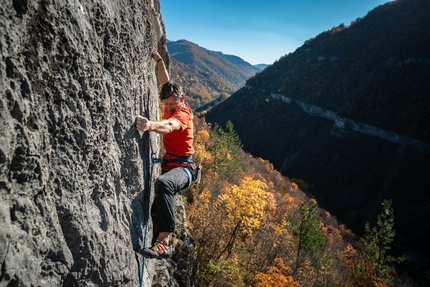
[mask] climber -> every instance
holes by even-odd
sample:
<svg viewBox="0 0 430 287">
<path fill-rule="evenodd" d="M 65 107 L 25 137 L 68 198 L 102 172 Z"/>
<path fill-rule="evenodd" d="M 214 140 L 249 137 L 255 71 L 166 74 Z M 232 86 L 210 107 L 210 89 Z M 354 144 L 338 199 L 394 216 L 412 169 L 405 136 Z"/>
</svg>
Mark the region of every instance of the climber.
<svg viewBox="0 0 430 287">
<path fill-rule="evenodd" d="M 159 121 L 152 121 L 139 115 L 136 116 L 136 129 L 142 132 L 148 131 L 157 133 L 162 135 L 164 147 L 166 152 L 164 156 L 162 165 L 163 169 L 163 174 L 157 178 L 155 185 L 155 197 L 154 202 L 155 216 L 154 223 L 158 227 L 159 233 L 157 238 L 152 247 L 142 249 L 140 252 L 144 257 L 161 259 L 171 256 L 170 243 L 170 233 L 174 231 L 175 225 L 175 194 L 181 190 L 189 187 L 192 182 L 195 175 L 196 166 L 192 161 L 194 151 L 193 146 L 193 114 L 191 109 L 185 101 L 185 97 L 181 85 L 171 80 L 168 74 L 163 60 L 157 52 L 152 52 L 152 58 L 157 62 L 158 72 L 158 78 L 161 88 L 159 94 L 159 98 L 164 105 L 164 118 Z"/>
</svg>

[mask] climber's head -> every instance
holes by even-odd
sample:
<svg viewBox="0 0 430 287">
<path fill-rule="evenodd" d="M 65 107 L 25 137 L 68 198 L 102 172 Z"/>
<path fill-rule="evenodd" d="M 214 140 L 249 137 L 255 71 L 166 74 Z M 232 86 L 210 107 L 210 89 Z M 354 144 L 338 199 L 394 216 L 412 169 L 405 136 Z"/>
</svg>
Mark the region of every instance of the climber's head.
<svg viewBox="0 0 430 287">
<path fill-rule="evenodd" d="M 171 80 L 168 81 L 162 85 L 160 92 L 160 96 L 159 97 L 170 114 L 173 114 L 178 108 L 182 108 L 184 101 L 185 98 L 182 87 L 179 83 L 178 83 Z"/>
</svg>

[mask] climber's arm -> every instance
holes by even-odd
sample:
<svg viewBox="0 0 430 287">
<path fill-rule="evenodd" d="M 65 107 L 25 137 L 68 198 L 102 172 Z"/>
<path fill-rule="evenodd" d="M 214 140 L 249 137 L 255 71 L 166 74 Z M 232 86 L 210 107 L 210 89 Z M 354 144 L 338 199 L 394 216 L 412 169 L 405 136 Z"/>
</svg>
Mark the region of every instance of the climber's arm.
<svg viewBox="0 0 430 287">
<path fill-rule="evenodd" d="M 158 121 L 151 121 L 146 118 L 139 115 L 137 116 L 136 117 L 136 127 L 139 131 L 143 132 L 148 130 L 151 131 L 161 134 L 167 134 L 173 131 L 178 130 L 182 127 L 181 126 L 179 122 L 176 118 L 172 118 L 164 120 Z"/>
<path fill-rule="evenodd" d="M 152 54 L 152 56 L 157 63 L 158 73 L 158 79 L 160 83 L 160 87 L 161 86 L 170 79 L 166 68 L 163 60 L 159 54 L 157 53 L 159 52 L 154 51 Z"/>
</svg>

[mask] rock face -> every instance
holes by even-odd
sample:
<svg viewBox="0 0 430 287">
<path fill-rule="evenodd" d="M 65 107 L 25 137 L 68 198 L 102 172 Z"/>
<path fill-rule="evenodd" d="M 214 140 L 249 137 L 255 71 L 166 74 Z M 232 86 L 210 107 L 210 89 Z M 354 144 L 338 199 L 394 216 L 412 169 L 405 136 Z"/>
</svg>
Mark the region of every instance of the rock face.
<svg viewBox="0 0 430 287">
<path fill-rule="evenodd" d="M 151 286 L 155 272 L 154 261 L 147 260 L 142 269 L 142 258 L 133 250 L 142 247 L 142 227 L 147 211 L 151 169 L 151 157 L 158 156 L 160 140 L 156 134 L 138 134 L 133 126 L 136 113 L 154 119 L 158 118 L 157 81 L 151 51 L 158 50 L 168 62 L 164 26 L 159 10 L 159 1 L 84 0 L 41 0 L 33 1 L 15 0 L 3 2 L 0 8 L 0 92 L 1 96 L 0 107 L 0 261 L 2 265 L 0 273 L 0 286 L 139 286 L 141 270 L 144 270 L 143 286 Z M 177 286 L 173 278 L 162 277 L 160 286 Z M 146 245 L 150 245 L 152 226 L 149 226 Z M 190 239 L 184 226 L 183 239 Z M 160 170 L 156 165 L 154 176 Z M 158 265 L 171 263 L 160 261 Z"/>
</svg>

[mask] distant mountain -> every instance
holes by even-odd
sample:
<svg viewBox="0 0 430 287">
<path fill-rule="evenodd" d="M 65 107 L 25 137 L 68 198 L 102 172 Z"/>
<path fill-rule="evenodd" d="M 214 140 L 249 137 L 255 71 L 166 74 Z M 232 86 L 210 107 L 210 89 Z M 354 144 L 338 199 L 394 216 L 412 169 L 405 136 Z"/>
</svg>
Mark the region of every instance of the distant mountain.
<svg viewBox="0 0 430 287">
<path fill-rule="evenodd" d="M 254 67 L 260 70 L 263 70 L 269 65 L 265 64 L 256 64 L 258 65 L 253 65 Z"/>
<path fill-rule="evenodd" d="M 181 40 L 177 41 L 167 41 L 167 45 L 172 62 L 171 69 L 172 78 L 180 81 L 184 87 L 187 99 L 193 109 L 197 111 L 202 111 L 222 100 L 228 97 L 234 92 L 244 86 L 246 80 L 255 74 L 259 70 L 239 57 L 231 55 L 226 55 L 220 52 L 212 51 L 206 49 L 186 40 Z"/>
<path fill-rule="evenodd" d="M 398 0 L 389 2 L 370 11 L 366 17 L 357 19 L 348 27 L 342 24 L 311 39 L 293 53 L 283 57 L 247 81 L 246 86 L 210 110 L 205 117 L 207 121 L 224 125 L 228 119 L 232 121 L 246 151 L 272 162 L 276 168 L 288 177 L 303 179 L 309 186 L 308 191 L 317 198 L 321 206 L 337 216 L 356 232 L 362 231 L 366 221 L 374 222 L 376 215 L 380 210 L 383 199 L 392 199 L 396 218 L 396 242 L 399 251 L 418 250 L 430 258 L 430 139 L 430 29 L 430 0 Z"/>
</svg>

